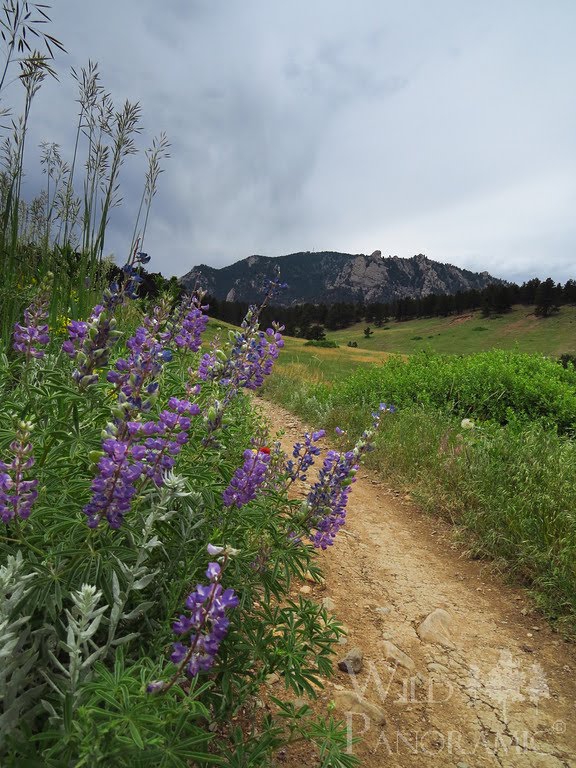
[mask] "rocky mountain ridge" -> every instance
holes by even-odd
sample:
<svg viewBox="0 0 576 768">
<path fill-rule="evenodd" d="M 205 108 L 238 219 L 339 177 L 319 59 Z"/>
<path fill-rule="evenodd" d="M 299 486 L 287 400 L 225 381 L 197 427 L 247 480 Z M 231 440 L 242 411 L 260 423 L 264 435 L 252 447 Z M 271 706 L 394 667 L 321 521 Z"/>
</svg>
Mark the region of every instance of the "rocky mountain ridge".
<svg viewBox="0 0 576 768">
<path fill-rule="evenodd" d="M 218 269 L 202 264 L 195 267 L 182 277 L 181 281 L 188 290 L 200 285 L 219 300 L 257 302 L 262 296 L 264 287 L 279 269 L 282 281 L 288 283 L 288 289 L 275 299 L 275 304 L 290 305 L 307 302 L 316 303 L 332 303 L 346 301 L 370 303 L 391 301 L 402 298 L 416 298 L 431 294 L 452 294 L 473 289 L 481 290 L 491 283 L 503 282 L 486 272 L 479 273 L 431 260 L 421 253 L 410 258 L 382 257 L 380 250 L 370 255 L 326 252 L 300 252 L 274 258 L 256 254 L 226 267 Z"/>
</svg>

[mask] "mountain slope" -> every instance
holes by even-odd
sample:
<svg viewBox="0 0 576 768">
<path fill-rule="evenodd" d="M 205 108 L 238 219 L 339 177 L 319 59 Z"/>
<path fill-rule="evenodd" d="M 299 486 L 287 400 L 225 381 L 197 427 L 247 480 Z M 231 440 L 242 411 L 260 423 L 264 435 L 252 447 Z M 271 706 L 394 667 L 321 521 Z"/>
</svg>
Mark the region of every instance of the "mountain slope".
<svg viewBox="0 0 576 768">
<path fill-rule="evenodd" d="M 198 265 L 180 279 L 187 288 L 193 288 L 197 283 L 218 299 L 253 302 L 259 299 L 268 280 L 275 275 L 275 270 L 279 268 L 282 281 L 288 283 L 288 289 L 274 301 L 287 305 L 305 302 L 322 302 L 331 303 L 341 301 L 386 302 L 397 298 L 420 297 L 429 294 L 453 294 L 457 292 L 485 288 L 489 283 L 501 282 L 486 272 L 478 273 L 430 260 L 421 254 L 408 259 L 393 257 L 383 258 L 378 250 L 371 255 L 356 255 L 334 252 L 301 252 L 274 258 L 258 255 L 254 255 L 219 270 L 205 265 Z"/>
</svg>

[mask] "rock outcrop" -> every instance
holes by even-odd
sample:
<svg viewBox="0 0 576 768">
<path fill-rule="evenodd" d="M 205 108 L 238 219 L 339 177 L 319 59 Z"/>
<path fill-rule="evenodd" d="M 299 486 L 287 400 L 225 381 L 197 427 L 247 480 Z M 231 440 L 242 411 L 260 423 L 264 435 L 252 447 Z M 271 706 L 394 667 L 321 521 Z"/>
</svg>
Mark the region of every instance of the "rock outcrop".
<svg viewBox="0 0 576 768">
<path fill-rule="evenodd" d="M 309 302 L 313 303 L 360 302 L 386 302 L 403 298 L 416 298 L 431 294 L 452 294 L 473 289 L 481 290 L 491 283 L 502 282 L 485 272 L 478 273 L 434 261 L 421 254 L 408 259 L 395 256 L 383 257 L 378 249 L 370 255 L 359 254 L 355 255 L 335 252 L 301 252 L 276 258 L 254 255 L 229 266 L 219 269 L 203 265 L 195 267 L 180 279 L 189 290 L 198 284 L 218 299 L 252 302 L 258 301 L 268 280 L 279 270 L 283 281 L 288 282 L 288 290 L 274 300 L 276 304 L 288 305 Z"/>
</svg>

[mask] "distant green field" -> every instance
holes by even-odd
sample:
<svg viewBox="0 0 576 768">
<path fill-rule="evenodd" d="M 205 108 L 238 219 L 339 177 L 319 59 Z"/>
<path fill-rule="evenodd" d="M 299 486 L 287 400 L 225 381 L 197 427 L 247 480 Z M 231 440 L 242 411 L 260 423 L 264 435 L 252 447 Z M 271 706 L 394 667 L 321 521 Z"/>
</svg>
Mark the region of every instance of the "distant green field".
<svg viewBox="0 0 576 768">
<path fill-rule="evenodd" d="M 310 382 L 321 383 L 327 383 L 345 378 L 353 370 L 362 365 L 377 364 L 382 363 L 388 356 L 382 352 L 342 346 L 335 348 L 324 348 L 309 346 L 305 346 L 307 340 L 285 337 L 285 345 L 280 354 L 277 365 L 284 374 L 296 379 L 301 377 Z M 222 339 L 226 338 L 229 330 L 234 330 L 234 326 L 211 318 L 204 336 L 204 347 L 219 333 Z"/>
<path fill-rule="evenodd" d="M 516 349 L 523 352 L 536 352 L 555 357 L 565 353 L 576 354 L 576 306 L 563 306 L 560 312 L 548 318 L 539 318 L 534 315 L 532 307 L 516 306 L 510 313 L 492 318 L 484 318 L 479 311 L 443 318 L 432 318 L 398 322 L 392 321 L 381 328 L 370 325 L 373 335 L 367 340 L 363 334 L 367 324 L 361 323 L 341 331 L 327 333 L 327 338 L 345 346 L 350 341 L 356 341 L 359 349 L 408 355 L 424 350 L 440 353 L 466 354 L 498 348 L 503 349 Z"/>
<path fill-rule="evenodd" d="M 305 340 L 287 337 L 276 367 L 279 372 L 293 380 L 305 380 L 310 383 L 327 384 L 342 380 L 358 367 L 382 363 L 389 354 L 411 355 L 423 350 L 443 354 L 468 354 L 495 349 L 509 349 L 531 353 L 535 352 L 556 358 L 565 353 L 576 354 L 576 307 L 565 306 L 555 315 L 546 319 L 535 317 L 530 307 L 516 307 L 509 314 L 491 319 L 482 317 L 480 312 L 442 318 L 429 318 L 398 323 L 393 321 L 380 329 L 372 325 L 373 335 L 367 340 L 364 335 L 365 323 L 360 323 L 342 331 L 327 333 L 327 338 L 338 342 L 339 348 L 326 348 L 305 346 Z M 205 346 L 219 333 L 224 338 L 233 326 L 211 318 L 204 339 Z M 355 348 L 346 346 L 350 340 L 359 345 Z"/>
</svg>

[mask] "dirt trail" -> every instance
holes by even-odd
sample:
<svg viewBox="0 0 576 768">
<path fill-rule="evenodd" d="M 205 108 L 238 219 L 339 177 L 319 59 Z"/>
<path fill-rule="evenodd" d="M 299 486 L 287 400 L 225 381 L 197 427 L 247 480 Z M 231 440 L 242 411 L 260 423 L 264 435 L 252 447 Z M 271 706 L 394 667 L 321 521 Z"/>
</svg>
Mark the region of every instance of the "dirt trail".
<svg viewBox="0 0 576 768">
<path fill-rule="evenodd" d="M 375 475 L 362 468 L 350 498 L 347 526 L 337 536 L 336 544 L 320 558 L 326 581 L 324 586 L 304 585 L 303 591 L 318 601 L 332 599 L 335 613 L 348 629 L 348 639 L 342 646 L 342 657 L 355 645 L 363 651 L 363 669 L 355 676 L 339 671 L 322 694 L 316 707 L 322 709 L 335 700 L 343 713 L 351 709 L 349 690 L 381 710 L 364 709 L 364 702 L 351 707 L 359 712 L 345 714 L 351 734 L 363 740 L 351 748 L 365 766 L 448 766 L 456 768 L 478 768 L 486 766 L 518 766 L 524 768 L 576 768 L 576 655 L 574 646 L 563 641 L 534 610 L 524 591 L 508 586 L 484 564 L 468 560 L 453 541 L 449 527 L 419 511 L 408 498 L 394 491 Z M 256 402 L 271 425 L 272 433 L 284 429 L 283 446 L 287 451 L 306 429 L 295 416 L 259 398 Z M 281 755 L 278 764 L 293 767 L 318 765 L 311 752 Z M 386 723 L 376 724 L 383 710 Z M 420 624 L 435 611 L 425 628 Z"/>
</svg>

